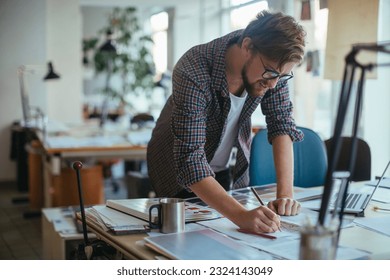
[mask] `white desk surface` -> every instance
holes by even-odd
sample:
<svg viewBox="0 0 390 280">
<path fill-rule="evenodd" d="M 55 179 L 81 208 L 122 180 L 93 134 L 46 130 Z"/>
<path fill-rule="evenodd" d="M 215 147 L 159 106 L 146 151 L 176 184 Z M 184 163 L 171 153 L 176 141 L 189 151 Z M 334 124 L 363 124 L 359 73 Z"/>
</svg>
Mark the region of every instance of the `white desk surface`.
<svg viewBox="0 0 390 280">
<path fill-rule="evenodd" d="M 371 252 L 370 259 L 390 259 L 390 237 L 358 226 L 342 229 L 340 237 L 339 245 L 364 250 Z M 105 232 L 97 226 L 89 221 L 87 221 L 89 227 L 98 237 L 110 244 L 120 251 L 125 257 L 133 259 L 158 259 L 157 253 L 152 251 L 143 245 L 143 238 L 147 236 L 146 234 L 138 234 L 118 236 Z M 377 212 L 373 210 L 373 206 L 377 205 L 378 206 L 387 207 L 382 203 L 372 201 L 366 210 L 365 217 L 378 217 L 390 214 L 385 212 Z M 364 217 L 359 217 L 358 219 L 364 219 Z"/>
</svg>

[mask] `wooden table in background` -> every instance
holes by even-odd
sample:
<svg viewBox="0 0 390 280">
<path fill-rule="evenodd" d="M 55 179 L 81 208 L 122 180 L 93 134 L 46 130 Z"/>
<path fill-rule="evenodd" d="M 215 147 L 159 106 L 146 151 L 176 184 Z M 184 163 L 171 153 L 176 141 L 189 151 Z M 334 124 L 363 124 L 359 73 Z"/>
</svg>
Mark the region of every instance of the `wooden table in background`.
<svg viewBox="0 0 390 280">
<path fill-rule="evenodd" d="M 116 131 L 103 133 L 106 135 L 98 135 L 96 126 L 75 127 L 70 133 L 60 135 L 45 137 L 38 130 L 37 135 L 39 140 L 31 143 L 29 156 L 30 190 L 34 208 L 51 207 L 75 205 L 79 204 L 76 175 L 76 173 L 71 166 L 73 161 L 80 161 L 84 164 L 81 173 L 82 185 L 85 204 L 99 204 L 104 202 L 104 179 L 101 165 L 95 164 L 99 160 L 119 159 L 134 160 L 146 160 L 146 145 L 135 145 L 130 142 L 126 134 L 131 132 Z"/>
</svg>

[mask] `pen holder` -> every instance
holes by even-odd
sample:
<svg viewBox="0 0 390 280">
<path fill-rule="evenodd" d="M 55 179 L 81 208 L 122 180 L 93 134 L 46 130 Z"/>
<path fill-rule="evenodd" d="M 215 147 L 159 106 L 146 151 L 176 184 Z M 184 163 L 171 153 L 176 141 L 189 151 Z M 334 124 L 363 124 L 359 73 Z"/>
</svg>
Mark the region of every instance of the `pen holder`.
<svg viewBox="0 0 390 280">
<path fill-rule="evenodd" d="M 301 231 L 300 252 L 299 259 L 304 260 L 332 260 L 336 258 L 337 242 L 337 230 L 320 226 L 305 226 Z"/>
</svg>

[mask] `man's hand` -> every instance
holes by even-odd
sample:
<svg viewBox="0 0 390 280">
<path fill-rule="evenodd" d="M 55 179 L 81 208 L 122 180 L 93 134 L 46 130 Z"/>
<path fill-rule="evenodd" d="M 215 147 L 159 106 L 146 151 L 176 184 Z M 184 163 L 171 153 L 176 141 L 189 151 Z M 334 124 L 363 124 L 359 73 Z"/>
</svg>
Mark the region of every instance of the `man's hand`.
<svg viewBox="0 0 390 280">
<path fill-rule="evenodd" d="M 248 211 L 244 206 L 226 192 L 224 188 L 211 176 L 205 178 L 191 186 L 192 191 L 208 205 L 236 224 L 239 228 L 250 231 L 257 232 L 276 232 L 280 227 L 280 216 L 264 205 Z"/>
<path fill-rule="evenodd" d="M 263 232 L 268 233 L 277 231 L 280 227 L 280 219 L 278 215 L 267 207 L 265 206 L 261 206 L 252 210 L 248 211 L 238 219 L 235 223 L 242 229 L 255 232 Z"/>
<path fill-rule="evenodd" d="M 301 206 L 299 202 L 293 199 L 289 198 L 280 198 L 269 202 L 268 205 L 269 208 L 276 213 L 283 216 L 291 216 L 299 214 Z"/>
</svg>

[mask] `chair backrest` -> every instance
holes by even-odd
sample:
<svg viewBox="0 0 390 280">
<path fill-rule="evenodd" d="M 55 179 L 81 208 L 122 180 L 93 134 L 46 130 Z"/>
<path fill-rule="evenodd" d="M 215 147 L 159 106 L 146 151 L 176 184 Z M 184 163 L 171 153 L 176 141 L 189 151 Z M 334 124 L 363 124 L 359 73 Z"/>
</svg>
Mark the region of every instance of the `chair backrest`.
<svg viewBox="0 0 390 280">
<path fill-rule="evenodd" d="M 294 155 L 294 186 L 303 187 L 311 187 L 324 185 L 325 178 L 328 164 L 326 149 L 324 142 L 317 133 L 310 129 L 302 127 L 297 127 L 305 134 L 304 141 L 293 143 Z M 267 139 L 267 129 L 261 130 L 254 136 L 251 147 L 251 154 L 249 167 L 250 185 L 262 185 L 276 182 L 276 173 L 274 164 L 272 148 Z"/>
<path fill-rule="evenodd" d="M 357 148 L 355 165 L 355 169 L 349 180 L 356 181 L 360 181 L 371 180 L 371 155 L 370 148 L 367 142 L 360 138 L 357 138 Z M 348 169 L 352 139 L 352 137 L 341 137 L 342 144 L 338 162 L 336 168 L 337 171 L 343 171 Z M 328 157 L 330 157 L 332 138 L 325 140 Z"/>
</svg>

